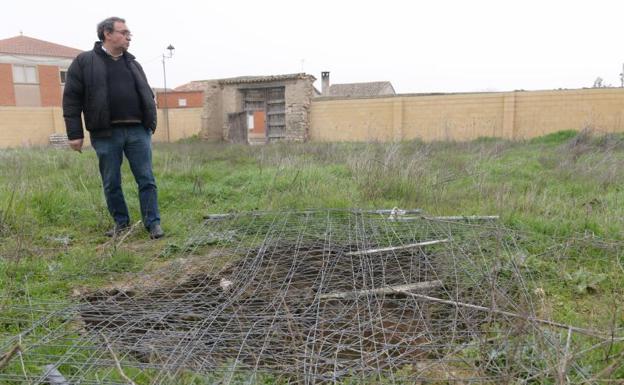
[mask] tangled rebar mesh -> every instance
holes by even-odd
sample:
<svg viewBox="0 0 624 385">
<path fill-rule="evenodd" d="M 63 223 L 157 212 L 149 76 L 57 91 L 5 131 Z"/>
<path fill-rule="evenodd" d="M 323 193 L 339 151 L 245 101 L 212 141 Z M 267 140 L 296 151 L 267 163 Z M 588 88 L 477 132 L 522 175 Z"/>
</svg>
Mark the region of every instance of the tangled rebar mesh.
<svg viewBox="0 0 624 385">
<path fill-rule="evenodd" d="M 482 222 L 468 218 L 433 218 L 397 211 L 318 210 L 299 212 L 253 213 L 209 216 L 200 230 L 183 246 L 187 258 L 176 260 L 136 279 L 82 294 L 75 304 L 40 307 L 42 317 L 2 347 L 4 352 L 19 341 L 21 353 L 0 375 L 3 384 L 218 384 L 415 383 L 540 383 L 574 379 L 582 384 L 592 377 L 571 355 L 572 345 L 591 338 L 600 344 L 609 338 L 592 330 L 557 323 L 542 313 L 537 297 L 540 289 L 522 264 L 524 254 L 516 245 L 516 236 L 494 221 Z M 14 308 L 15 315 L 25 309 Z"/>
</svg>

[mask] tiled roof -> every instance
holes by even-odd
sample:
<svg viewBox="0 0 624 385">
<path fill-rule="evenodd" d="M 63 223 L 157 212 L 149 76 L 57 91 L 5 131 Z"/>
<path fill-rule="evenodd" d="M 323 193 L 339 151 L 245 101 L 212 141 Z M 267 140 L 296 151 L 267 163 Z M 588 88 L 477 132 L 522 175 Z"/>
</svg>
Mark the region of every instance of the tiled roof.
<svg viewBox="0 0 624 385">
<path fill-rule="evenodd" d="M 306 79 L 317 80 L 314 76 L 303 73 L 295 73 L 293 74 L 276 75 L 260 76 L 244 76 L 219 80 L 219 84 L 229 84 L 252 83 L 263 82 L 280 81 L 291 80 Z"/>
<path fill-rule="evenodd" d="M 258 76 L 243 76 L 230 78 L 194 81 L 184 84 L 175 88 L 175 91 L 203 91 L 211 84 L 217 83 L 220 84 L 232 84 L 255 83 L 278 81 L 305 79 L 310 79 L 313 81 L 317 79 L 314 76 L 303 73 L 295 73 L 293 74 Z"/>
<path fill-rule="evenodd" d="M 204 91 L 208 84 L 217 82 L 214 80 L 205 80 L 201 81 L 192 81 L 174 88 L 174 91 L 179 92 L 200 91 Z"/>
<path fill-rule="evenodd" d="M 396 95 L 392 84 L 388 81 L 380 81 L 378 82 L 352 83 L 338 84 L 334 84 L 329 87 L 329 91 L 327 96 L 356 97 L 358 97 L 388 95 Z"/>
<path fill-rule="evenodd" d="M 10 38 L 0 40 L 0 53 L 22 55 L 42 56 L 64 58 L 73 58 L 83 51 L 81 50 L 53 43 L 25 36 L 21 35 Z"/>
</svg>

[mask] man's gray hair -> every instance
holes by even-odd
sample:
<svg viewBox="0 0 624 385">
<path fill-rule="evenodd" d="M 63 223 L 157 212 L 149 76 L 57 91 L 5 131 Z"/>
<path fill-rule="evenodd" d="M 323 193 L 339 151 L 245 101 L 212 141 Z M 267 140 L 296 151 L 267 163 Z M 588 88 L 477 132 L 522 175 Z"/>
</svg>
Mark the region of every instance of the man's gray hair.
<svg viewBox="0 0 624 385">
<path fill-rule="evenodd" d="M 117 17 L 110 17 L 106 19 L 97 24 L 97 35 L 99 39 L 102 43 L 105 39 L 104 33 L 106 32 L 110 32 L 114 31 L 114 23 L 117 22 L 125 23 L 125 19 Z"/>
</svg>

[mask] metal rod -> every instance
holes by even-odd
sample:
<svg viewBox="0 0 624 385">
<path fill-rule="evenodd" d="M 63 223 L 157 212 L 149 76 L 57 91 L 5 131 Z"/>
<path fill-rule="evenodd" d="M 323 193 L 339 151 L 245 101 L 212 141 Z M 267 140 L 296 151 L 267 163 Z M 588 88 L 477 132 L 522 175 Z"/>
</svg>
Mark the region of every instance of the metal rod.
<svg viewBox="0 0 624 385">
<path fill-rule="evenodd" d="M 165 117 L 166 130 L 167 142 L 170 143 L 170 134 L 169 125 L 168 106 L 167 86 L 166 77 L 166 66 L 165 61 L 166 57 L 164 53 L 162 55 L 163 74 L 164 80 L 164 108 L 163 110 Z"/>
<path fill-rule="evenodd" d="M 381 248 L 364 250 L 345 253 L 345 255 L 351 256 L 356 255 L 372 254 L 381 253 L 389 251 L 403 250 L 413 248 L 433 245 L 443 243 L 450 241 L 447 239 L 443 239 L 441 240 L 435 240 L 416 243 L 406 245 L 390 247 Z"/>
<path fill-rule="evenodd" d="M 345 292 L 338 292 L 323 294 L 318 297 L 322 300 L 327 299 L 344 299 L 362 297 L 374 294 L 403 294 L 415 290 L 425 290 L 440 287 L 442 286 L 442 281 L 438 280 L 433 281 L 429 281 L 403 285 L 391 286 L 373 289 Z"/>
</svg>

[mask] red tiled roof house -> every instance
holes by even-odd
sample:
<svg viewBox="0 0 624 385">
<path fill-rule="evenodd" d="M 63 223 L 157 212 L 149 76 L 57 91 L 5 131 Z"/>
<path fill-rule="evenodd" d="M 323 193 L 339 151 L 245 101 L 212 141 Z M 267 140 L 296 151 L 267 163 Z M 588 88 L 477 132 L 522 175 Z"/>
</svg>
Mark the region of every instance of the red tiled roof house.
<svg viewBox="0 0 624 385">
<path fill-rule="evenodd" d="M 47 107 L 62 106 L 62 92 L 64 85 L 66 72 L 73 59 L 82 51 L 77 49 L 21 35 L 14 37 L 0 40 L 0 106 L 37 107 Z"/>
</svg>

